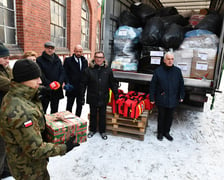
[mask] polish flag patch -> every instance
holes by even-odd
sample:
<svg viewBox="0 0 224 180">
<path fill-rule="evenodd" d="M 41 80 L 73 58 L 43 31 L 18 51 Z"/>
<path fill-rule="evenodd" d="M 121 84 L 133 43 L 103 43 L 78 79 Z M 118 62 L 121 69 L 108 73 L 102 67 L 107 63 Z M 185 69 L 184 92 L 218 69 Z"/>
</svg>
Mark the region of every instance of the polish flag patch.
<svg viewBox="0 0 224 180">
<path fill-rule="evenodd" d="M 30 120 L 29 120 L 25 122 L 24 121 L 24 125 L 26 128 L 32 126 L 33 124 L 34 123 Z"/>
</svg>

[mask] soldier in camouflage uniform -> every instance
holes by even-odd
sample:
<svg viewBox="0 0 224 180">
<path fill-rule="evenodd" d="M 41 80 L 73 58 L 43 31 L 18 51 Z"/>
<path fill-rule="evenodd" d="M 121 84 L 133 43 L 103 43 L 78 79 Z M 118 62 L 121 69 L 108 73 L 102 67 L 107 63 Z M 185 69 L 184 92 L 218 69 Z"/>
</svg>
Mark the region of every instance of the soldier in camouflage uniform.
<svg viewBox="0 0 224 180">
<path fill-rule="evenodd" d="M 41 82 L 40 77 L 40 70 L 37 64 L 30 60 L 25 59 L 23 60 L 18 60 L 15 64 L 13 70 L 13 76 L 14 78 L 11 83 L 9 91 L 3 99 L 0 115 L 0 132 L 6 144 L 6 149 L 8 164 L 13 177 L 17 180 L 49 180 L 50 178 L 47 169 L 47 158 L 52 156 L 63 155 L 79 144 L 73 143 L 75 137 L 71 138 L 64 144 L 56 144 L 44 142 L 41 133 L 45 128 L 45 120 L 41 104 L 38 98 L 38 87 Z"/>
<path fill-rule="evenodd" d="M 9 51 L 1 42 L 0 45 L 0 108 L 2 99 L 7 92 L 8 92 L 9 88 L 10 81 L 12 77 L 12 71 L 10 67 L 9 66 Z M 3 139 L 2 139 L 0 135 L 0 179 L 3 178 L 10 176 L 11 176 L 7 163 L 5 153 L 5 148 Z"/>
</svg>

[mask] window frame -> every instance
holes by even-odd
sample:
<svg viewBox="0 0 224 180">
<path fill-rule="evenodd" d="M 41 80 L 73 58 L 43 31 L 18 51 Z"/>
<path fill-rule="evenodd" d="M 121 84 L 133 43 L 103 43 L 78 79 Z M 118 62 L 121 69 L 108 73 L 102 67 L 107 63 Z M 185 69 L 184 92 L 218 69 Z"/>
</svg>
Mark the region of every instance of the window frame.
<svg viewBox="0 0 224 180">
<path fill-rule="evenodd" d="M 16 7 L 15 0 L 11 0 L 13 1 L 13 5 L 12 9 L 6 6 L 0 5 L 0 6 L 3 11 L 7 10 L 6 11 L 14 13 L 13 16 L 13 22 L 14 20 L 13 25 L 15 26 L 9 26 L 5 24 L 6 22 L 5 23 L 6 18 L 3 18 L 3 22 L 2 26 L 0 23 L 0 27 L 2 27 L 4 35 L 3 36 L 4 40 L 2 39 L 0 39 L 0 41 L 1 41 L 6 45 L 11 45 L 9 46 L 17 45 L 17 30 L 16 15 Z M 14 30 L 14 34 L 13 43 L 11 43 L 9 42 L 9 38 L 7 38 L 7 34 L 9 30 Z"/>
<path fill-rule="evenodd" d="M 90 13 L 89 6 L 87 0 L 82 0 L 81 9 L 81 44 L 84 49 L 89 50 L 90 48 L 90 23 L 91 25 L 90 20 Z M 88 18 L 84 18 L 83 16 L 84 10 L 87 17 Z M 84 24 L 85 29 L 83 29 L 83 22 Z M 84 5 L 86 9 L 83 8 L 83 3 Z"/>
<path fill-rule="evenodd" d="M 53 41 L 56 45 L 57 48 L 66 48 L 67 46 L 67 12 L 67 0 L 63 0 L 65 2 L 63 3 L 62 4 L 61 0 L 51 0 L 50 3 L 50 14 L 51 18 L 50 23 L 50 31 L 51 41 Z M 56 36 L 56 32 L 58 32 L 59 31 L 54 29 L 59 28 L 62 30 L 63 38 L 62 42 L 60 42 L 60 37 Z M 55 9 L 54 10 L 54 12 L 52 12 L 52 3 L 54 3 L 54 8 L 56 4 L 58 8 L 58 16 L 56 17 L 52 17 L 56 15 L 55 13 Z M 64 8 L 64 18 L 60 13 L 60 12 L 63 13 L 60 10 L 61 7 Z M 54 32 L 52 35 L 52 27 Z M 58 44 L 57 39 L 59 39 L 59 43 Z M 56 22 L 54 20 L 55 18 Z M 60 24 L 61 21 L 61 26 Z M 62 17 L 62 19 L 60 18 Z M 64 19 L 66 20 L 63 20 Z"/>
</svg>

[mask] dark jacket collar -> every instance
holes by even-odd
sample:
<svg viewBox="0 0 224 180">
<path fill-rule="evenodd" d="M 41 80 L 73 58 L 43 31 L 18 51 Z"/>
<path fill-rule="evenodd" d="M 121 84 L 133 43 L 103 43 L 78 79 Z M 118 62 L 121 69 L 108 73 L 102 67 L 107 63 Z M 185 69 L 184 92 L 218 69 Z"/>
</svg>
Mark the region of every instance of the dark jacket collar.
<svg viewBox="0 0 224 180">
<path fill-rule="evenodd" d="M 92 68 L 104 67 L 108 67 L 107 61 L 105 60 L 101 66 L 100 66 L 96 64 L 94 58 L 91 62 L 90 60 L 89 67 Z"/>
</svg>

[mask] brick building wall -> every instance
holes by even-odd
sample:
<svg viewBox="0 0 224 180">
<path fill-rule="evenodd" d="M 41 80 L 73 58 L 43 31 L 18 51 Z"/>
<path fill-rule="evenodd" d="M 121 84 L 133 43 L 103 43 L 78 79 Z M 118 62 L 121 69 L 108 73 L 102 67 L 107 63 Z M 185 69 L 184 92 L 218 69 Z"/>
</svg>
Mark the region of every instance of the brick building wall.
<svg viewBox="0 0 224 180">
<path fill-rule="evenodd" d="M 11 55 L 18 58 L 22 56 L 23 52 L 31 50 L 36 51 L 40 56 L 44 48 L 44 42 L 51 40 L 51 34 L 50 23 L 51 19 L 50 6 L 50 0 L 15 0 L 16 8 L 16 17 L 17 39 L 17 47 L 13 46 L 9 47 Z M 66 25 L 67 27 L 67 47 L 61 49 L 56 47 L 56 53 L 62 58 L 63 58 L 72 54 L 76 44 L 81 44 L 81 8 L 82 0 L 67 0 L 66 15 L 67 21 Z M 100 19 L 101 8 L 97 0 L 87 0 L 89 8 L 90 16 L 90 42 L 89 49 L 84 49 L 85 56 L 90 59 L 92 58 L 96 48 L 96 27 L 97 23 Z"/>
</svg>

